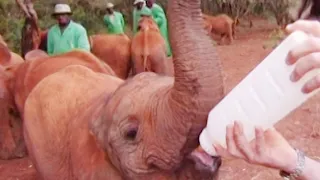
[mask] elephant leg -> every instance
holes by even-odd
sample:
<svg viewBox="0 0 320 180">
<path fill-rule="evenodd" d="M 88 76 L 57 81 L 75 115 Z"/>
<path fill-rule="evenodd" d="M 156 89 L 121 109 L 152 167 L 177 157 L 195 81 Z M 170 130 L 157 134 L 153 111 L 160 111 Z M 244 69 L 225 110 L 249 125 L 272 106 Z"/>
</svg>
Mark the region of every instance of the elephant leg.
<svg viewBox="0 0 320 180">
<path fill-rule="evenodd" d="M 156 73 L 160 75 L 168 75 L 169 73 L 168 67 L 166 66 L 167 64 L 167 59 L 165 55 L 166 54 L 162 54 L 160 55 L 159 55 L 155 57 L 153 57 L 149 59 L 151 64 L 151 71 Z"/>
<path fill-rule="evenodd" d="M 228 37 L 229 41 L 228 43 L 229 45 L 233 43 L 233 29 L 231 25 L 229 25 Z"/>
<path fill-rule="evenodd" d="M 145 58 L 144 60 L 144 55 L 143 55 L 139 56 L 139 57 L 135 59 L 134 64 L 134 75 L 136 75 L 140 73 L 145 72 L 145 68 L 144 64 Z M 147 58 L 146 61 L 149 61 Z M 147 65 L 148 67 L 148 62 Z"/>
<path fill-rule="evenodd" d="M 130 60 L 130 67 L 128 71 L 128 78 L 132 77 L 136 74 L 134 62 L 133 60 Z"/>
<path fill-rule="evenodd" d="M 141 72 L 141 69 L 140 71 L 142 64 L 141 66 L 140 60 L 141 62 L 140 57 L 134 56 L 132 59 L 131 63 L 132 67 L 131 73 L 132 71 L 132 76 L 134 76 Z"/>
<path fill-rule="evenodd" d="M 216 39 L 213 33 L 212 32 L 209 34 L 211 39 L 215 41 L 216 41 Z"/>
<path fill-rule="evenodd" d="M 225 34 L 220 35 L 222 36 L 222 37 L 218 43 L 218 45 L 224 45 L 225 43 L 225 39 L 227 35 Z"/>
</svg>

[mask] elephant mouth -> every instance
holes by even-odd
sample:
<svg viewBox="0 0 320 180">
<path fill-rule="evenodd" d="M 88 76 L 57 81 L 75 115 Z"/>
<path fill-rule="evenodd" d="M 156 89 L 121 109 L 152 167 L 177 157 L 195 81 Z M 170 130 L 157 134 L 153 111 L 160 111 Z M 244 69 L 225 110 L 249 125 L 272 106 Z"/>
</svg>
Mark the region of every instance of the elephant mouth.
<svg viewBox="0 0 320 180">
<path fill-rule="evenodd" d="M 222 163 L 221 157 L 219 156 L 211 156 L 205 152 L 202 148 L 199 147 L 193 151 L 190 155 L 190 159 L 195 163 L 195 168 L 200 171 L 204 171 L 210 173 L 216 173 L 220 167 Z"/>
</svg>

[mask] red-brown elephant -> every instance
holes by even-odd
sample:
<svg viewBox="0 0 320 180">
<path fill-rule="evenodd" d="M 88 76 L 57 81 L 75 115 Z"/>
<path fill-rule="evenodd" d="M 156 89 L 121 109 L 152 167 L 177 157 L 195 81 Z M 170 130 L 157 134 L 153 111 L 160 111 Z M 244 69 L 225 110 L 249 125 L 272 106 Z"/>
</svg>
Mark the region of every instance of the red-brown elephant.
<svg viewBox="0 0 320 180">
<path fill-rule="evenodd" d="M 224 93 L 221 69 L 221 63 L 211 42 L 207 37 L 203 28 L 200 6 L 200 0 L 170 0 L 168 6 L 168 13 L 170 38 L 173 50 L 174 77 L 163 76 L 149 72 L 141 73 L 124 82 L 116 77 L 95 73 L 83 67 L 69 67 L 45 78 L 32 90 L 26 102 L 24 117 L 25 138 L 34 163 L 42 178 L 47 180 L 54 179 L 122 179 L 143 180 L 158 179 L 175 180 L 196 179 L 201 180 L 205 179 L 212 180 L 217 173 L 221 162 L 220 158 L 214 158 L 202 155 L 195 150 L 199 143 L 198 139 L 200 133 L 206 124 L 209 111 L 223 98 Z M 107 173 L 109 169 L 116 170 L 111 173 Z"/>
<path fill-rule="evenodd" d="M 13 75 L 11 71 L 14 67 L 24 62 L 20 56 L 15 53 L 11 52 L 6 43 L 0 35 L 0 117 L 0 159 L 4 160 L 9 159 L 20 158 L 26 155 L 26 150 L 23 142 L 21 125 L 22 127 L 21 119 L 15 105 L 11 90 L 9 86 L 10 81 Z"/>
<path fill-rule="evenodd" d="M 1 78 L 0 85 L 0 117 L 1 115 L 0 122 L 0 159 L 3 160 L 18 158 L 25 156 L 26 152 L 21 143 L 22 139 L 21 128 L 22 123 L 20 118 L 15 110 L 16 109 L 10 92 L 8 89 L 6 82 L 8 79 L 3 69 L 4 68 L 0 68 L 0 80 Z"/>
<path fill-rule="evenodd" d="M 219 46 L 220 45 L 222 44 L 232 44 L 235 36 L 235 28 L 236 24 L 233 20 L 232 18 L 225 14 L 220 14 L 216 16 L 212 16 L 204 14 L 203 13 L 203 17 L 205 29 L 206 29 L 213 40 L 218 41 Z M 225 40 L 227 37 L 228 41 L 227 43 L 225 41 Z"/>
<path fill-rule="evenodd" d="M 152 18 L 153 17 L 143 16 L 140 20 L 138 26 L 138 30 L 137 34 L 133 37 L 132 41 L 131 50 L 133 65 L 133 76 L 142 72 L 154 72 L 158 74 L 165 75 L 173 76 L 172 68 L 168 67 L 173 64 L 169 64 L 168 59 L 166 53 L 166 47 L 164 38 L 163 38 L 157 25 Z"/>
<path fill-rule="evenodd" d="M 20 113 L 23 114 L 24 104 L 26 99 L 33 88 L 45 77 L 51 74 L 60 70 L 65 67 L 72 65 L 81 65 L 87 67 L 91 69 L 95 72 L 103 73 L 116 76 L 115 74 L 109 66 L 102 62 L 96 57 L 92 54 L 85 51 L 79 50 L 76 50 L 63 54 L 50 57 L 39 53 L 31 57 L 30 57 L 29 53 L 34 53 L 31 51 L 25 56 L 31 58 L 26 60 L 26 62 L 20 65 L 15 72 L 15 74 L 11 84 L 11 88 L 15 99 L 15 102 Z M 33 51 L 38 51 L 37 49 Z M 39 56 L 39 58 L 36 57 Z"/>
<path fill-rule="evenodd" d="M 24 107 L 24 103 L 31 90 L 45 77 L 67 66 L 75 64 L 85 66 L 97 72 L 115 75 L 111 68 L 90 53 L 79 51 L 70 52 L 63 55 L 56 56 L 49 58 L 47 54 L 42 51 L 38 50 L 31 51 L 26 54 L 26 61 L 22 61 L 21 63 L 17 64 L 10 51 L 4 44 L 0 44 L 0 64 L 1 62 L 0 70 L 0 84 L 2 95 L 0 111 L 1 111 L 2 121 L 0 128 L 0 159 L 9 159 L 18 157 L 22 157 L 26 155 L 26 151 L 22 137 L 21 120 L 18 114 L 23 114 Z"/>
<path fill-rule="evenodd" d="M 129 75 L 131 68 L 131 57 L 130 50 L 131 42 L 129 38 L 124 34 L 117 35 L 101 34 L 97 34 L 99 35 L 94 35 L 90 36 L 91 52 L 101 60 L 109 65 L 113 70 L 118 77 L 122 79 L 127 79 Z"/>
<path fill-rule="evenodd" d="M 30 157 L 39 174 L 40 179 L 51 180 L 63 179 L 102 180 L 122 180 L 121 176 L 118 170 L 113 166 L 100 145 L 96 143 L 96 139 L 89 130 L 89 123 L 98 119 L 105 102 L 108 97 L 123 81 L 119 78 L 102 73 L 96 73 L 90 69 L 83 66 L 75 65 L 71 65 L 44 78 L 31 92 L 26 102 L 25 108 L 24 125 L 25 139 L 29 152 Z"/>
</svg>

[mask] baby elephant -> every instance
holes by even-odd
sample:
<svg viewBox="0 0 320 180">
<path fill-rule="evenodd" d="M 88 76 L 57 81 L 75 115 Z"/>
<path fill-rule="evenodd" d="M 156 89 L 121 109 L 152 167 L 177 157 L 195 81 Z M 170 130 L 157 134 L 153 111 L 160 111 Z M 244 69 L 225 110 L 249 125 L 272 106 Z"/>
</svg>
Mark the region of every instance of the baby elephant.
<svg viewBox="0 0 320 180">
<path fill-rule="evenodd" d="M 213 40 L 218 41 L 218 42 L 219 45 L 223 44 L 229 44 L 228 45 L 232 44 L 233 41 L 235 37 L 235 28 L 236 24 L 234 20 L 227 15 L 225 14 L 220 14 L 216 16 L 212 16 L 204 14 L 203 13 L 204 27 L 206 29 Z M 226 37 L 228 40 L 228 42 L 226 43 L 225 42 Z"/>
<path fill-rule="evenodd" d="M 131 51 L 133 63 L 133 76 L 142 72 L 154 72 L 158 74 L 165 75 L 173 76 L 172 67 L 171 69 L 172 64 L 166 55 L 166 46 L 164 38 L 161 36 L 160 31 L 157 25 L 151 16 L 142 16 L 139 22 L 138 27 L 138 31 L 132 40 Z"/>
</svg>

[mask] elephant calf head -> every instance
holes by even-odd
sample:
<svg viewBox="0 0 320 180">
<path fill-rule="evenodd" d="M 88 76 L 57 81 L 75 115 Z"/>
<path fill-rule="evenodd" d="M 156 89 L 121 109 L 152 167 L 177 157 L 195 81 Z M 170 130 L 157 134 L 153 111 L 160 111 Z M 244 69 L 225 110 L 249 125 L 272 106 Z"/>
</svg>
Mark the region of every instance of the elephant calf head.
<svg viewBox="0 0 320 180">
<path fill-rule="evenodd" d="M 206 124 L 209 111 L 223 98 L 224 94 L 220 62 L 214 49 L 203 28 L 200 6 L 200 0 L 171 0 L 168 5 L 169 9 L 168 13 L 171 42 L 173 50 L 174 66 L 175 74 L 174 78 L 162 76 L 146 72 L 137 75 L 120 86 L 113 94 L 107 102 L 104 113 L 92 126 L 92 131 L 114 165 L 122 174 L 125 179 L 212 179 L 221 165 L 221 159 L 210 157 L 204 153 L 195 150 L 199 145 L 198 139 L 199 135 Z"/>
<path fill-rule="evenodd" d="M 140 20 L 139 19 L 138 28 L 139 31 L 150 30 L 158 32 L 160 32 L 160 31 L 157 24 L 155 22 L 152 18 L 153 17 L 147 16 L 142 16 Z"/>
</svg>

